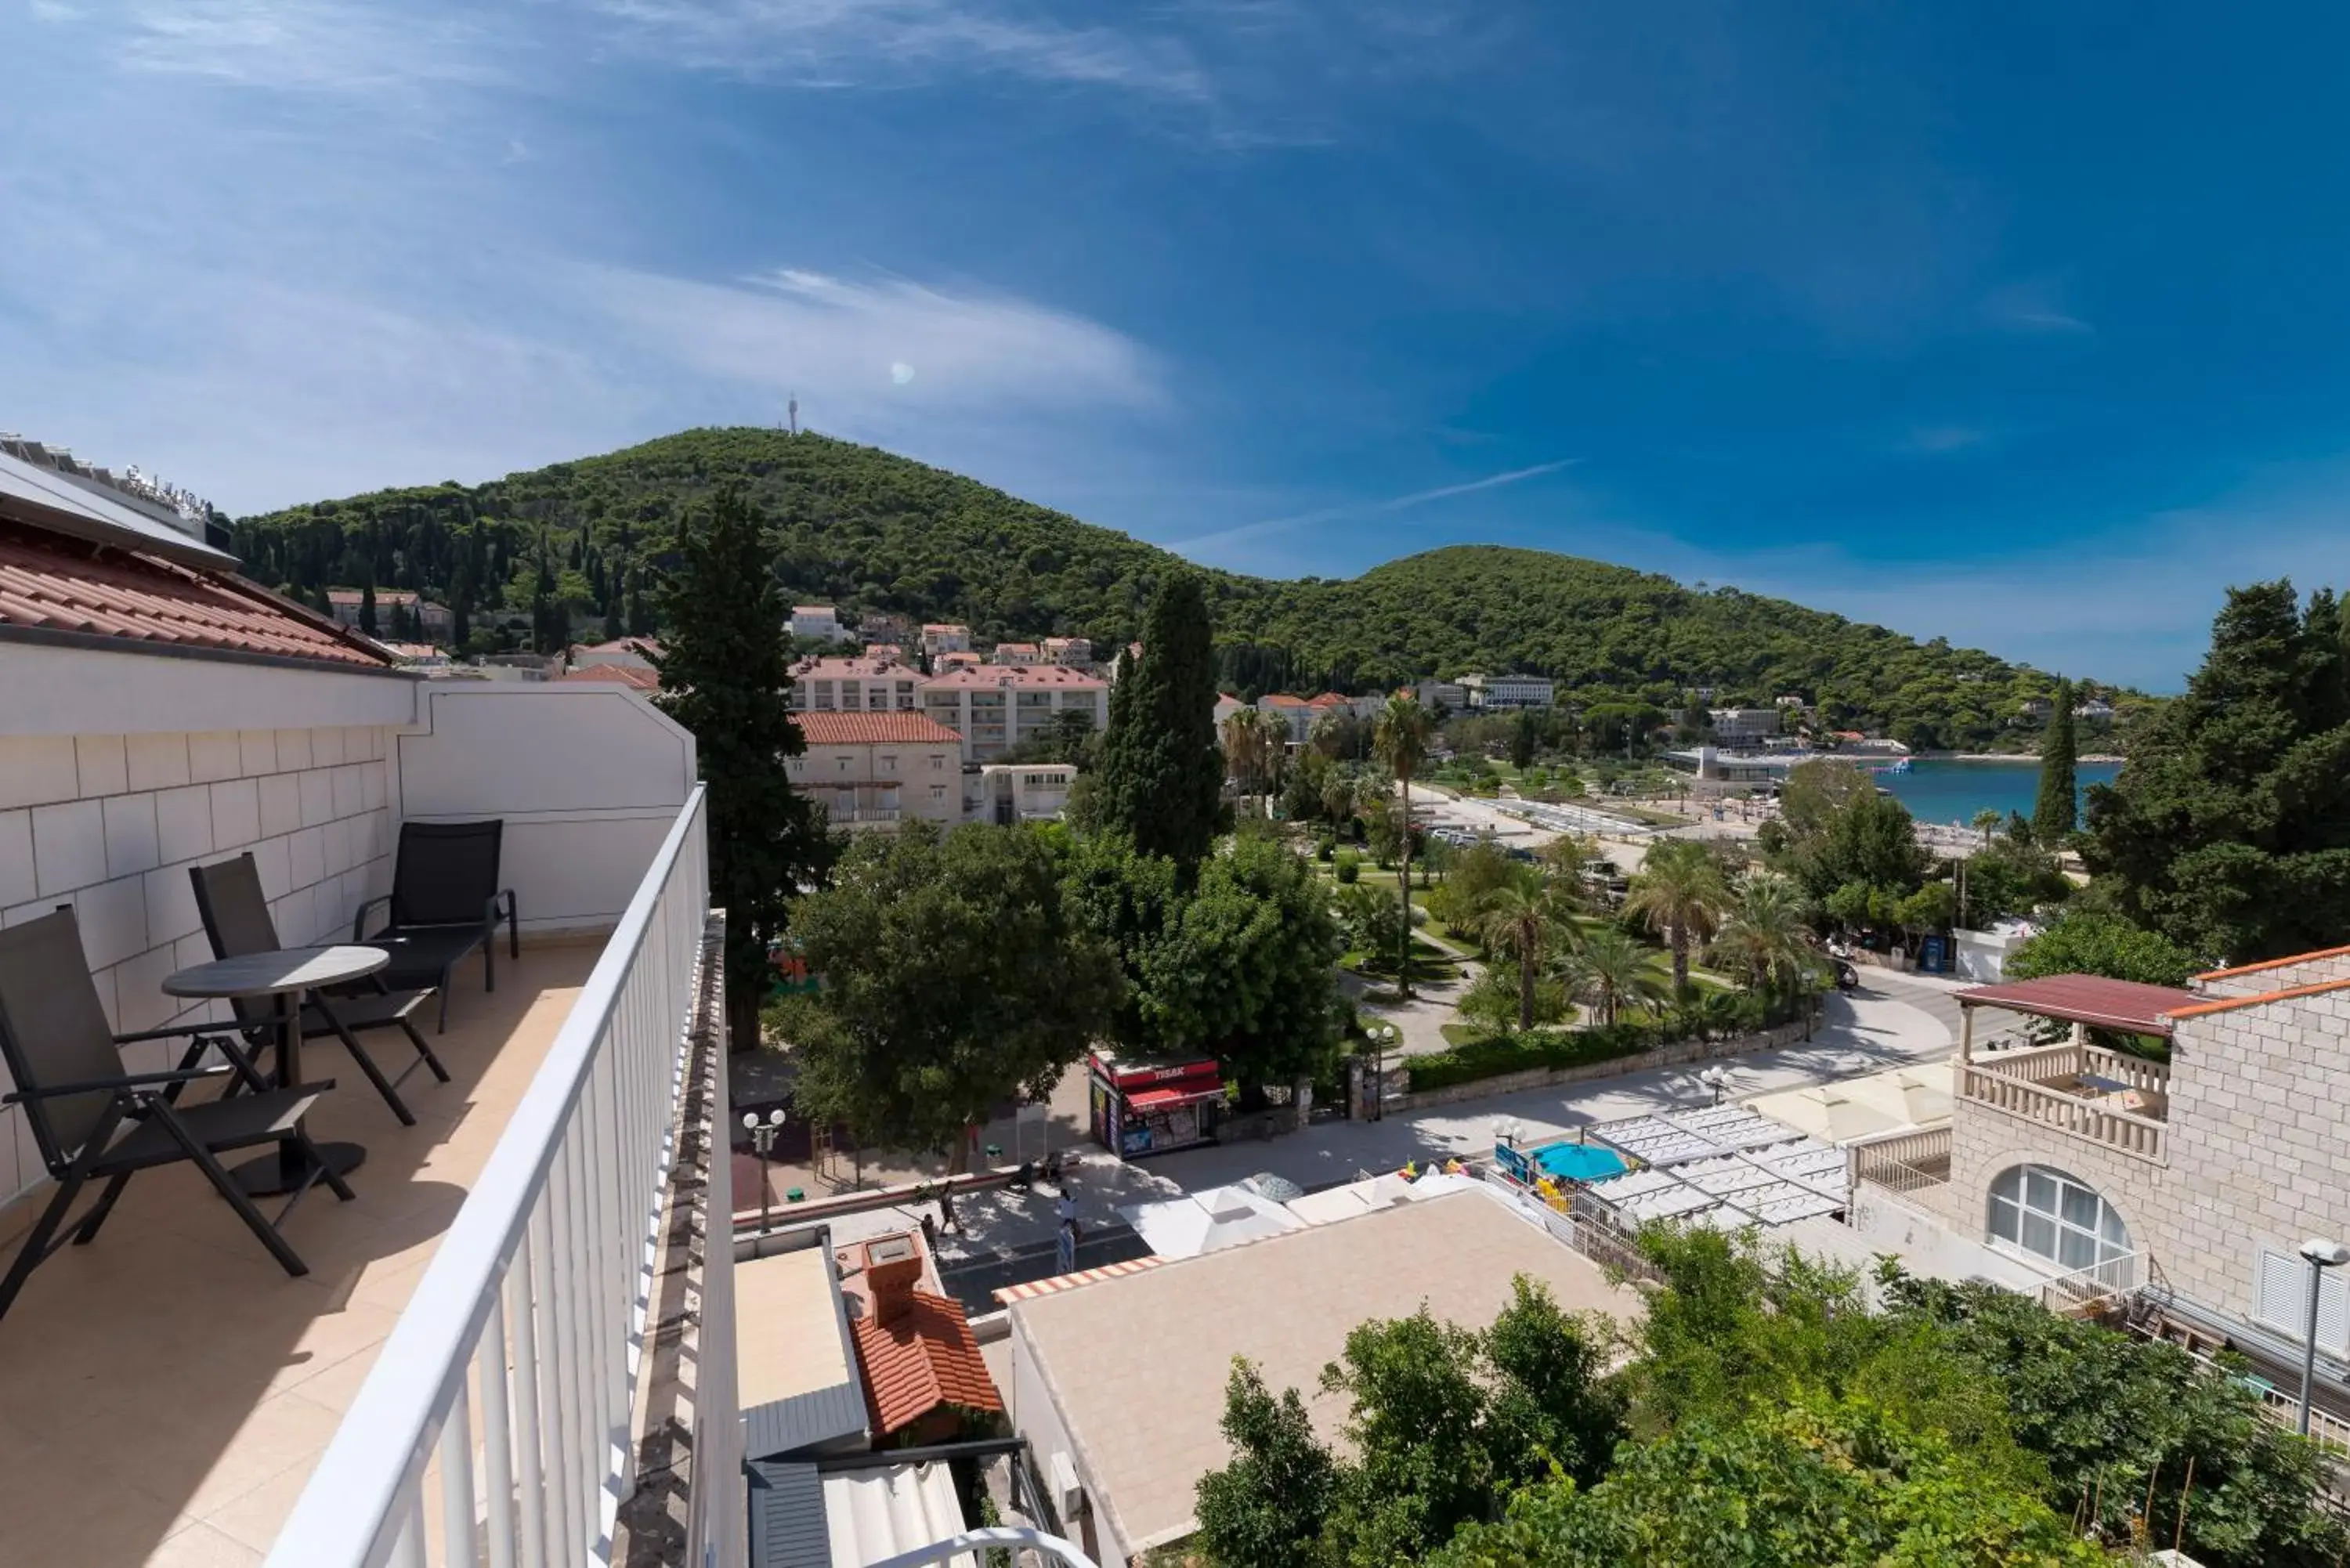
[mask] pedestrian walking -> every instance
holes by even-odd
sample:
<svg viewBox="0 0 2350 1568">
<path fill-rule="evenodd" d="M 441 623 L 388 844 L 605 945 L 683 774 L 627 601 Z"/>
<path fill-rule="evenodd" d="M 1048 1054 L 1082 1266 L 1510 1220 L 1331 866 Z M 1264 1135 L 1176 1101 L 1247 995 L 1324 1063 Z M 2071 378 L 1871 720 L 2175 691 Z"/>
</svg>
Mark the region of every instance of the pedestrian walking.
<svg viewBox="0 0 2350 1568">
<path fill-rule="evenodd" d="M 942 1183 L 937 1194 L 941 1230 L 960 1234 L 960 1229 L 952 1206 L 952 1194 L 951 1183 Z"/>
</svg>

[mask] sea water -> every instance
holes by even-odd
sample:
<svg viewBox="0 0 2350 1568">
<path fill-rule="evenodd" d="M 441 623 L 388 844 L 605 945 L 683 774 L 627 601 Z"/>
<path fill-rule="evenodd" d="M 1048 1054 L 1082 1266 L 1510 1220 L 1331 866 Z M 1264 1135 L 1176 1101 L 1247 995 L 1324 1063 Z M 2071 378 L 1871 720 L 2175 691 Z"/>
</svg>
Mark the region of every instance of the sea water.
<svg viewBox="0 0 2350 1568">
<path fill-rule="evenodd" d="M 2012 811 L 2032 816 L 2036 802 L 2042 768 L 2036 758 L 2012 762 L 1985 762 L 1921 759 L 1904 773 L 1878 772 L 1876 782 L 1901 801 L 1917 820 L 1933 824 L 1970 826 L 1976 814 L 1989 807 L 2004 818 Z M 2090 784 L 2113 782 L 2120 764 L 2083 763 L 2076 765 L 2076 782 L 2084 793 Z"/>
</svg>

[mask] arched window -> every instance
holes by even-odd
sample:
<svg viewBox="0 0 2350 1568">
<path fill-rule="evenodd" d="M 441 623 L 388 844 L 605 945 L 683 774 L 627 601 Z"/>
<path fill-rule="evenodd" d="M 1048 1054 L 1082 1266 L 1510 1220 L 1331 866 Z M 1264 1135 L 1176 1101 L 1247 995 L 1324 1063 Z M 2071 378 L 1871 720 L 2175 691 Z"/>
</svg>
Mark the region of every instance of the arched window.
<svg viewBox="0 0 2350 1568">
<path fill-rule="evenodd" d="M 2069 1271 L 2086 1269 L 2129 1255 L 2133 1249 L 2124 1220 L 2094 1189 L 2065 1172 L 2043 1165 L 2022 1165 L 2004 1171 L 1991 1183 L 1987 1227 L 1991 1237 Z"/>
</svg>

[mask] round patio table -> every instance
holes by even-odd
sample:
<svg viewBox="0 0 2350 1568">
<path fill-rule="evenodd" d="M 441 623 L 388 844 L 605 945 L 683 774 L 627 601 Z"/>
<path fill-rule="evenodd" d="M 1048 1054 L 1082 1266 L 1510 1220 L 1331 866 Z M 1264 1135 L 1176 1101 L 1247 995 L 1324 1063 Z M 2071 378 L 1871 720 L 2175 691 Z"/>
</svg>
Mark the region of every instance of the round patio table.
<svg viewBox="0 0 2350 1568">
<path fill-rule="evenodd" d="M 364 978 L 388 967 L 390 955 L 383 949 L 357 944 L 272 950 L 217 960 L 170 974 L 161 984 L 165 994 L 190 999 L 270 998 L 276 1013 L 276 1079 L 280 1087 L 301 1085 L 302 1015 L 306 998 L 332 1021 L 334 1014 L 324 989 Z M 251 1196 L 268 1196 L 297 1190 L 308 1174 L 307 1161 L 297 1145 L 282 1143 L 276 1154 L 250 1160 L 228 1173 Z M 364 1162 L 364 1147 L 351 1141 L 316 1144 L 324 1160 L 340 1176 Z"/>
</svg>

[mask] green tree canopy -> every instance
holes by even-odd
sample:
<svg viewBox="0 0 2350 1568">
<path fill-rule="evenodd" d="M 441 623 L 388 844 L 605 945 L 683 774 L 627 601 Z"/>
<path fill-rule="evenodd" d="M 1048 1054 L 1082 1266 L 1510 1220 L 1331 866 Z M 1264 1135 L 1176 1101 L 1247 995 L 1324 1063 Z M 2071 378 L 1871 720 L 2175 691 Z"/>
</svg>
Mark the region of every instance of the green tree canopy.
<svg viewBox="0 0 2350 1568">
<path fill-rule="evenodd" d="M 2350 925 L 2350 730 L 2341 618 L 2331 594 L 2320 594 L 2303 609 L 2289 580 L 2232 589 L 2214 625 L 2210 649 L 2186 691 L 2142 729 L 2116 783 L 2091 788 L 2085 860 L 2121 913 L 2207 961 L 2255 961 L 2335 944 Z"/>
<path fill-rule="evenodd" d="M 1140 657 L 1122 676 L 1114 690 L 1098 764 L 1094 809 L 1103 827 L 1130 840 L 1142 853 L 1170 857 L 1186 877 L 1208 854 L 1219 826 L 1224 766 L 1212 716 L 1217 695 L 1207 607 L 1197 576 L 1184 572 L 1170 577 L 1152 602 Z"/>
<path fill-rule="evenodd" d="M 2054 692 L 2052 714 L 2041 753 L 2041 771 L 2033 822 L 2035 837 L 2044 844 L 2054 846 L 2075 829 L 2077 814 L 2077 751 L 2074 713 L 2074 691 L 2070 683 L 2060 679 Z"/>
<path fill-rule="evenodd" d="M 663 600 L 671 632 L 659 663 L 660 708 L 695 735 L 698 768 L 708 787 L 706 807 L 712 897 L 726 913 L 725 955 L 730 1046 L 747 1051 L 758 1044 L 760 1007 L 774 981 L 769 948 L 783 933 L 794 896 L 822 875 L 832 853 L 816 815 L 789 782 L 785 760 L 805 753 L 805 739 L 789 717 L 790 688 L 784 606 L 769 564 L 772 547 L 759 520 L 739 492 L 723 491 L 681 532 L 678 565 L 664 583 Z"/>
<path fill-rule="evenodd" d="M 1064 896 L 1062 867 L 1043 835 L 1028 826 L 966 826 L 941 836 L 930 824 L 910 820 L 893 833 L 859 836 L 843 857 L 831 887 L 806 897 L 795 912 L 793 934 L 821 990 L 783 1003 L 778 1023 L 801 1056 L 797 1098 L 811 1117 L 846 1123 L 863 1142 L 884 1147 L 964 1148 L 961 1129 L 994 1113 L 1018 1093 L 1045 1094 L 1109 1026 L 1122 981 L 1108 945 L 1077 922 Z"/>
<path fill-rule="evenodd" d="M 2003 973 L 2010 979 L 2028 979 L 2057 974 L 2085 973 L 2153 985 L 2182 987 L 2202 968 L 2194 956 L 2159 933 L 2146 929 L 2116 914 L 2082 909 L 2070 911 L 2018 947 L 2004 961 Z"/>
</svg>

